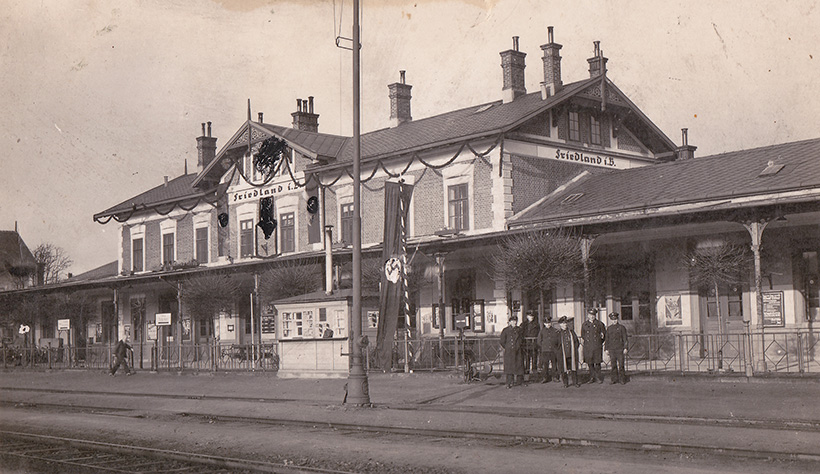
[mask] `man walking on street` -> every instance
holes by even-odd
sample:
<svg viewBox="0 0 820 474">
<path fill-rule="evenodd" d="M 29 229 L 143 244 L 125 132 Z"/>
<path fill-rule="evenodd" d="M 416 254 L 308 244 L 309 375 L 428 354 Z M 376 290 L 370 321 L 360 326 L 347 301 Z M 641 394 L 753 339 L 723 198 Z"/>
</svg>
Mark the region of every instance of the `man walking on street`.
<svg viewBox="0 0 820 474">
<path fill-rule="evenodd" d="M 122 364 L 127 375 L 131 375 L 132 371 L 128 365 L 127 360 L 128 351 L 132 350 L 131 346 L 126 343 L 120 338 L 115 348 L 114 353 L 116 359 L 116 363 L 112 368 L 110 374 L 111 376 L 115 376 L 115 374 L 120 365 Z"/>
<path fill-rule="evenodd" d="M 624 365 L 628 344 L 628 336 L 626 328 L 619 323 L 619 313 L 614 312 L 609 314 L 608 318 L 614 322 L 607 327 L 606 334 L 606 349 L 609 353 L 611 366 L 611 385 L 619 382 L 624 385 L 626 381 L 625 367 Z"/>
<path fill-rule="evenodd" d="M 562 377 L 565 389 L 569 386 L 569 379 L 571 375 L 572 383 L 575 387 L 580 387 L 577 377 L 577 372 L 579 364 L 578 355 L 578 348 L 579 342 L 578 337 L 574 330 L 568 327 L 568 317 L 562 316 L 559 320 L 560 331 L 559 332 L 559 341 L 561 353 L 561 361 Z"/>
<path fill-rule="evenodd" d="M 529 380 L 533 381 L 535 374 L 537 374 L 538 360 L 537 335 L 538 336 L 540 329 L 538 322 L 534 320 L 535 316 L 534 311 L 528 311 L 526 319 L 522 325 L 522 330 L 525 341 L 525 371 L 529 376 Z"/>
<path fill-rule="evenodd" d="M 503 358 L 504 360 L 504 371 L 506 378 L 506 385 L 508 389 L 515 385 L 520 385 L 523 381 L 524 369 L 523 342 L 523 335 L 521 327 L 517 326 L 517 316 L 511 315 L 508 322 L 508 326 L 503 329 L 500 335 L 500 343 L 504 350 Z"/>
<path fill-rule="evenodd" d="M 551 382 L 554 373 L 557 382 L 560 380 L 558 365 L 558 353 L 560 341 L 559 336 L 559 331 L 552 326 L 551 320 L 551 316 L 545 316 L 544 325 L 538 334 L 537 345 L 540 351 L 540 359 L 542 366 L 542 383 Z"/>
<path fill-rule="evenodd" d="M 583 350 L 584 360 L 588 365 L 590 372 L 590 379 L 587 383 L 603 383 L 603 377 L 601 373 L 601 364 L 603 360 L 603 345 L 606 335 L 606 326 L 596 318 L 598 310 L 592 309 L 587 310 L 587 321 L 584 322 L 581 329 L 582 332 L 581 337 L 583 340 Z"/>
</svg>

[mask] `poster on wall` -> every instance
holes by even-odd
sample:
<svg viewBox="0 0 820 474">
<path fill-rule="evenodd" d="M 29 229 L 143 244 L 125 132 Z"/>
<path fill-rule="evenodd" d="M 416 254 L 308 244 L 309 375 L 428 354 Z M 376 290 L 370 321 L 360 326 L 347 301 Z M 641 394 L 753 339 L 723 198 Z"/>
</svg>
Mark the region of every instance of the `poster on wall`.
<svg viewBox="0 0 820 474">
<path fill-rule="evenodd" d="M 681 295 L 676 295 L 670 296 L 668 295 L 664 297 L 665 300 L 664 305 L 665 323 L 667 326 L 682 325 L 681 304 Z"/>
<path fill-rule="evenodd" d="M 189 318 L 187 319 L 183 319 L 182 324 L 183 322 L 183 324 L 182 331 L 183 329 L 182 338 L 184 340 L 190 340 L 191 338 L 191 319 Z"/>
<path fill-rule="evenodd" d="M 123 328 L 124 336 L 124 340 L 127 344 L 131 342 L 131 325 L 126 324 Z"/>
<path fill-rule="evenodd" d="M 157 329 L 157 325 L 153 323 L 148 323 L 147 326 L 147 340 L 152 341 L 153 341 L 157 340 L 157 336 L 158 332 Z"/>
<path fill-rule="evenodd" d="M 484 304 L 484 300 L 473 300 L 472 303 L 472 312 L 473 331 L 477 333 L 485 331 L 485 323 Z"/>
<path fill-rule="evenodd" d="M 782 327 L 785 325 L 783 309 L 783 291 L 773 291 L 771 292 L 762 292 L 763 309 L 764 327 Z"/>
</svg>

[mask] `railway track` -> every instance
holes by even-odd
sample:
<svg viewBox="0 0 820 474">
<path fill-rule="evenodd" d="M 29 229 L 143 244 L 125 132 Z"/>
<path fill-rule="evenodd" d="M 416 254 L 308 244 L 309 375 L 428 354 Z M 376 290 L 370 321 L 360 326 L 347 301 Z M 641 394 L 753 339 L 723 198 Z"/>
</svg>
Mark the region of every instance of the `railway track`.
<svg viewBox="0 0 820 474">
<path fill-rule="evenodd" d="M 237 458 L 167 450 L 70 438 L 0 430 L 0 459 L 6 469 L 17 469 L 21 472 L 102 473 L 199 473 L 204 474 L 229 473 L 233 474 L 256 473 L 306 474 L 311 473 L 346 474 L 350 471 L 332 470 Z"/>
</svg>

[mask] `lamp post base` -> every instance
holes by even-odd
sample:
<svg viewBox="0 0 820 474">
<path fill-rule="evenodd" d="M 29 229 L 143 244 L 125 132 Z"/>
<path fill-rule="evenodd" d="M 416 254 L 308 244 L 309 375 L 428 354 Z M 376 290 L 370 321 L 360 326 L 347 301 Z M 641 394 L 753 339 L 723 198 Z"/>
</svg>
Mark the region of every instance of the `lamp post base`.
<svg viewBox="0 0 820 474">
<path fill-rule="evenodd" d="M 348 379 L 347 387 L 347 391 L 344 402 L 345 405 L 365 407 L 370 407 L 371 403 L 369 393 L 369 388 L 367 374 L 360 368 L 351 368 Z"/>
</svg>

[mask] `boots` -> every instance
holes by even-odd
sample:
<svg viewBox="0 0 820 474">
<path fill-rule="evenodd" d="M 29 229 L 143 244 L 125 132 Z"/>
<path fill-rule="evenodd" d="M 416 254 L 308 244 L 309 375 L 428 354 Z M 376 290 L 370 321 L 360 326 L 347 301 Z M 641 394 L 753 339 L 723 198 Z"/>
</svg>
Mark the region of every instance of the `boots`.
<svg viewBox="0 0 820 474">
<path fill-rule="evenodd" d="M 580 387 L 581 385 L 578 381 L 577 375 L 577 371 L 572 371 L 572 377 L 573 383 L 576 387 Z"/>
</svg>

